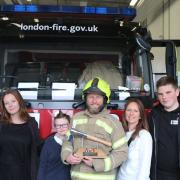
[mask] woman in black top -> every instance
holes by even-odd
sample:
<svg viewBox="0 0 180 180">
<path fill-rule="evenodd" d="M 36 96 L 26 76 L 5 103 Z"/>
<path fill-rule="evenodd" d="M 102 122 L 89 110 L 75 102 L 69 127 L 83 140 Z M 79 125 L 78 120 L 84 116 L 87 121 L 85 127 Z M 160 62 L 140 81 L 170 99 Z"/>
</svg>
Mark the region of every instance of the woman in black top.
<svg viewBox="0 0 180 180">
<path fill-rule="evenodd" d="M 39 144 L 38 127 L 37 122 L 31 117 L 29 115 L 22 97 L 18 91 L 9 89 L 3 93 L 1 100 L 1 110 L 0 133 L 0 178 L 4 180 L 36 180 L 37 174 L 37 149 Z"/>
</svg>

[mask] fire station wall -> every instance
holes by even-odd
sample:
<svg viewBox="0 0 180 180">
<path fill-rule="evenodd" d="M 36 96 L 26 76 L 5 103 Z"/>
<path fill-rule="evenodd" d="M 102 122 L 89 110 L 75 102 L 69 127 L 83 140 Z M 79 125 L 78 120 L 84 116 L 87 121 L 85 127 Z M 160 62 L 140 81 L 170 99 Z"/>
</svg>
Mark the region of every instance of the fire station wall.
<svg viewBox="0 0 180 180">
<path fill-rule="evenodd" d="M 180 39 L 180 30 L 179 32 L 180 26 L 179 20 L 180 12 L 180 1 L 178 0 L 174 1 L 167 1 L 166 3 L 162 3 L 162 5 L 159 10 L 160 14 L 153 20 L 146 25 L 148 25 L 148 29 L 152 32 L 152 35 L 153 39 Z"/>
<path fill-rule="evenodd" d="M 141 22 L 147 26 L 150 31 L 152 35 L 152 38 L 158 40 L 175 40 L 180 39 L 180 25 L 179 21 L 180 13 L 180 0 L 157 0 L 159 1 L 146 0 L 142 5 L 137 8 L 137 17 L 135 20 Z M 164 73 L 165 71 L 165 49 L 163 48 L 153 48 L 152 51 L 155 57 L 153 63 L 152 61 L 153 71 L 155 73 Z M 180 62 L 179 64 L 180 59 L 178 59 L 178 69 L 180 69 Z M 179 49 L 177 49 L 177 52 L 179 52 Z"/>
<path fill-rule="evenodd" d="M 135 21 L 139 21 L 146 25 L 151 32 L 152 34 L 153 39 L 180 39 L 180 30 L 179 32 L 180 26 L 179 20 L 180 12 L 180 1 L 178 0 L 157 0 L 159 1 L 146 0 L 144 3 L 137 8 L 137 16 L 135 20 Z"/>
</svg>

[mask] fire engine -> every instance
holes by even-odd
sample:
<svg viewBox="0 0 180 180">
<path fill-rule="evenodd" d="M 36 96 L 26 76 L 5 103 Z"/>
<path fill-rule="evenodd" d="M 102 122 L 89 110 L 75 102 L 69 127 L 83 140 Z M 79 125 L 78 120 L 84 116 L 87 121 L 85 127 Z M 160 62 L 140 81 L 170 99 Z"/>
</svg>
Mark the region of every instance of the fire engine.
<svg viewBox="0 0 180 180">
<path fill-rule="evenodd" d="M 150 33 L 145 27 L 133 20 L 136 15 L 136 10 L 132 8 L 100 7 L 82 6 L 83 7 L 71 6 L 46 6 L 24 5 L 7 5 L 1 6 L 0 17 L 0 83 L 1 93 L 7 88 L 14 88 L 19 90 L 26 102 L 28 108 L 31 115 L 35 117 L 39 124 L 41 138 L 46 138 L 53 130 L 53 118 L 59 109 L 72 116 L 73 114 L 82 109 L 84 105 L 81 92 L 85 82 L 96 75 L 108 81 L 111 86 L 111 100 L 108 106 L 112 114 L 115 114 L 121 117 L 126 100 L 131 97 L 141 98 L 147 110 L 151 108 L 155 97 L 155 93 L 151 62 L 153 55 L 150 51 L 152 46 L 166 46 L 167 74 L 175 76 L 175 57 L 171 55 L 174 53 L 174 44 L 169 41 L 152 41 Z"/>
</svg>

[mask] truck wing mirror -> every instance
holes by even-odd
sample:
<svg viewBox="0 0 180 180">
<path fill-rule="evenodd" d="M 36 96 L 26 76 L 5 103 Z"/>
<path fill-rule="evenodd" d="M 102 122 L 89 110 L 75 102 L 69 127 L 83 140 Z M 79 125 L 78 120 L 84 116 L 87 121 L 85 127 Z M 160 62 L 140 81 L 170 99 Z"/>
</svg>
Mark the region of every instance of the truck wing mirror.
<svg viewBox="0 0 180 180">
<path fill-rule="evenodd" d="M 151 38 L 150 32 L 148 32 L 148 34 L 147 32 L 145 36 L 144 34 L 144 36 L 138 33 L 136 33 L 135 37 L 136 41 L 140 48 L 141 48 L 147 51 L 150 51 L 151 47 L 150 42 L 149 42 Z"/>
</svg>

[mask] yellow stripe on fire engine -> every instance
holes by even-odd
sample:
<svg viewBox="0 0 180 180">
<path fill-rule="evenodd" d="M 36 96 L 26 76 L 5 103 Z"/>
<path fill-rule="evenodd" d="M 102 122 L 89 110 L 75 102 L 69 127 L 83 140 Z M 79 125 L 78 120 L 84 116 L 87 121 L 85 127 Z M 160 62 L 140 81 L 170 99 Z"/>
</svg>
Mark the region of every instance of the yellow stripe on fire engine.
<svg viewBox="0 0 180 180">
<path fill-rule="evenodd" d="M 127 138 L 125 136 L 123 137 L 117 141 L 113 143 L 112 148 L 115 149 L 116 149 L 127 143 Z"/>
<path fill-rule="evenodd" d="M 108 157 L 104 159 L 105 167 L 104 171 L 106 172 L 110 170 L 112 165 L 111 160 L 111 159 L 112 158 Z"/>
<path fill-rule="evenodd" d="M 96 126 L 97 125 L 101 127 L 105 129 L 104 130 L 108 133 L 111 134 L 113 130 L 113 128 L 106 123 L 98 119 L 96 122 Z"/>
<path fill-rule="evenodd" d="M 90 173 L 84 173 L 72 171 L 71 174 L 72 177 L 75 178 L 83 180 L 115 180 L 115 176 L 114 174 L 112 175 L 96 174 L 91 173 L 93 174 Z"/>
</svg>

